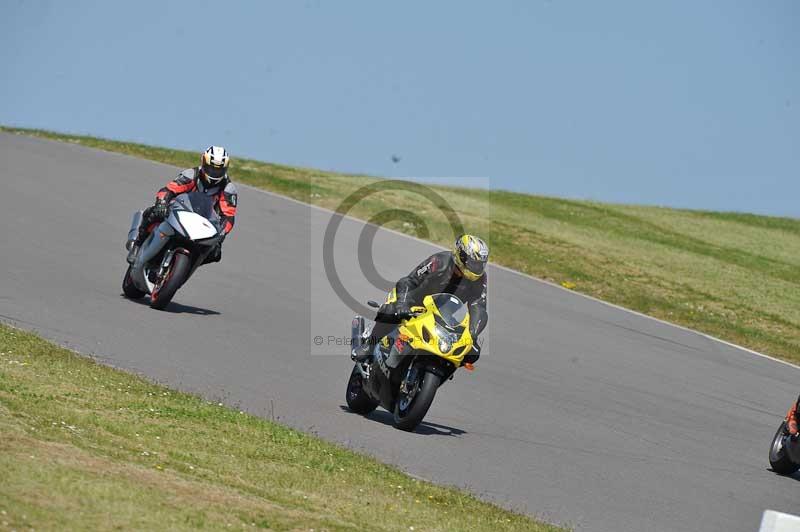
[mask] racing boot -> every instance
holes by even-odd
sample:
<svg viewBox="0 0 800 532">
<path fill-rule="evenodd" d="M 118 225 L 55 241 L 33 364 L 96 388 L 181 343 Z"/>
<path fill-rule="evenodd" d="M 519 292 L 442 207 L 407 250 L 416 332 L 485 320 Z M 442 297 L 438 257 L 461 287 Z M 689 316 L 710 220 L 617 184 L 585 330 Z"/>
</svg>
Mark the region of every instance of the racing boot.
<svg viewBox="0 0 800 532">
<path fill-rule="evenodd" d="M 135 260 L 140 248 L 140 244 L 136 241 L 133 241 L 130 247 L 129 252 L 126 259 L 129 264 L 132 265 L 135 263 Z"/>
<path fill-rule="evenodd" d="M 129 252 L 126 259 L 129 264 L 133 265 L 135 261 L 141 246 L 148 234 L 146 225 L 142 224 L 139 229 L 139 231 L 136 238 L 130 243 Z"/>
<path fill-rule="evenodd" d="M 382 339 L 393 330 L 396 325 L 393 321 L 376 321 L 371 330 L 364 332 L 365 338 L 358 347 L 354 347 L 351 352 L 351 358 L 357 362 L 362 362 L 368 359 L 372 352 L 374 346 Z"/>
<path fill-rule="evenodd" d="M 372 349 L 372 343 L 368 340 L 359 345 L 351 350 L 351 359 L 354 361 L 359 363 L 364 362 L 368 359 L 371 353 Z"/>
<path fill-rule="evenodd" d="M 157 200 L 156 205 L 146 208 L 142 213 L 141 221 L 140 221 L 137 235 L 130 245 L 127 260 L 129 264 L 133 265 L 136 259 L 139 250 L 149 234 L 148 229 L 154 222 L 159 222 L 165 217 L 164 212 L 166 209 L 166 203 L 161 200 Z"/>
</svg>

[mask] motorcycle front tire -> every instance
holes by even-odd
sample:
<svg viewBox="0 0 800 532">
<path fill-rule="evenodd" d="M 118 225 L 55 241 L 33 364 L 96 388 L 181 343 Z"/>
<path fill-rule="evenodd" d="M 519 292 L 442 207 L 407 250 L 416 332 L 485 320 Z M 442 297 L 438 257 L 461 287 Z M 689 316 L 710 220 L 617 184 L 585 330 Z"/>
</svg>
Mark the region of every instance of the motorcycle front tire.
<svg viewBox="0 0 800 532">
<path fill-rule="evenodd" d="M 400 411 L 400 401 L 395 402 L 394 415 L 394 426 L 400 430 L 409 431 L 413 431 L 420 424 L 427 413 L 434 399 L 437 390 L 441 382 L 440 377 L 430 372 L 426 371 L 422 377 L 422 381 L 417 392 L 412 399 L 411 403 L 405 411 Z"/>
<path fill-rule="evenodd" d="M 790 459 L 786 450 L 781 444 L 785 443 L 786 425 L 785 420 L 778 429 L 772 441 L 769 454 L 769 461 L 773 471 L 781 475 L 790 475 L 794 473 L 800 468 L 800 464 L 796 464 Z"/>
<path fill-rule="evenodd" d="M 151 296 L 150 307 L 159 310 L 163 310 L 169 303 L 176 292 L 185 281 L 189 273 L 191 262 L 188 256 L 180 252 L 176 252 L 173 257 L 172 264 L 166 273 L 163 282 L 156 286 Z"/>
</svg>

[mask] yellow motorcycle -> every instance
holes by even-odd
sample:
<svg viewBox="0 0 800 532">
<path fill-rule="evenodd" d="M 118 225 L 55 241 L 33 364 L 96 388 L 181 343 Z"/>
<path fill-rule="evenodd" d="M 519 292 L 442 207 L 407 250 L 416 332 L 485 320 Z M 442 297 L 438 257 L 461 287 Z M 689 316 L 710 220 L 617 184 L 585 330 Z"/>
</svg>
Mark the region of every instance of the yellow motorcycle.
<svg viewBox="0 0 800 532">
<path fill-rule="evenodd" d="M 469 331 L 469 308 L 457 297 L 451 294 L 441 293 L 424 297 L 422 306 L 411 307 L 413 317 L 400 322 L 398 326 L 374 345 L 367 361 L 355 362 L 347 386 L 346 399 L 349 409 L 364 416 L 380 406 L 394 414 L 394 427 L 411 432 L 420 424 L 428 411 L 441 384 L 451 378 L 473 347 L 473 339 Z M 356 315 L 352 324 L 352 343 L 355 348 L 368 340 L 370 331 L 365 330 L 365 318 Z M 370 300 L 369 305 L 376 308 L 378 304 Z M 386 302 L 392 302 L 392 292 Z"/>
</svg>

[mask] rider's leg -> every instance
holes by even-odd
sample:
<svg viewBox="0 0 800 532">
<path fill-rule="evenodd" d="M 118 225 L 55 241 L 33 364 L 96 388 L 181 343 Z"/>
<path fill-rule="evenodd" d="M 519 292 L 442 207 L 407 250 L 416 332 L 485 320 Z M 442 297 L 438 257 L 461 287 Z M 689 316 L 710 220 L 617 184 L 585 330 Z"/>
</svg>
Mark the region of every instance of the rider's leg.
<svg viewBox="0 0 800 532">
<path fill-rule="evenodd" d="M 148 228 L 154 223 L 161 222 L 161 219 L 153 215 L 154 206 L 150 206 L 143 211 L 138 233 L 129 251 L 127 261 L 131 264 L 133 264 L 139 251 L 139 249 L 146 239 L 149 233 Z"/>
<path fill-rule="evenodd" d="M 154 258 L 162 249 L 169 239 L 174 235 L 174 231 L 168 223 L 162 223 L 157 229 L 153 231 L 153 236 L 150 240 L 146 240 L 141 251 L 137 256 L 132 267 L 132 274 L 135 279 L 139 276 L 143 274 L 144 265 Z"/>
<path fill-rule="evenodd" d="M 141 246 L 148 234 L 148 230 L 149 226 L 155 222 L 159 222 L 162 221 L 153 216 L 153 206 L 150 206 L 143 211 L 142 216 L 142 221 L 139 228 L 139 232 L 135 242 L 136 245 Z"/>
<path fill-rule="evenodd" d="M 396 327 L 398 323 L 393 311 L 389 307 L 389 305 L 385 304 L 377 311 L 374 325 L 369 338 L 358 347 L 353 349 L 352 354 L 352 358 L 357 361 L 362 361 L 368 358 L 373 346 Z"/>
<path fill-rule="evenodd" d="M 153 206 L 147 208 L 142 212 L 142 216 L 139 225 L 138 232 L 132 244 L 131 244 L 127 258 L 127 262 L 133 265 L 140 248 L 148 234 L 147 229 L 152 222 L 152 214 Z"/>
</svg>

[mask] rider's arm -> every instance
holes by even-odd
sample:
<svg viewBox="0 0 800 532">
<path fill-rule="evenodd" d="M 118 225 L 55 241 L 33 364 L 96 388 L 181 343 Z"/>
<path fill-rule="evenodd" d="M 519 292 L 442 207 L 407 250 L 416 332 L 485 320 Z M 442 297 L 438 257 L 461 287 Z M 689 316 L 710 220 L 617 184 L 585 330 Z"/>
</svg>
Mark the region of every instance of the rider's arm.
<svg viewBox="0 0 800 532">
<path fill-rule="evenodd" d="M 470 332 L 473 338 L 477 338 L 480 333 L 484 330 L 488 322 L 487 301 L 487 288 L 488 284 L 487 275 L 485 273 L 480 281 L 480 291 L 478 297 L 473 300 L 469 303 L 470 321 Z"/>
<path fill-rule="evenodd" d="M 223 232 L 226 236 L 231 231 L 234 225 L 238 201 L 238 195 L 236 187 L 232 183 L 228 183 L 219 197 L 219 206 Z"/>
<path fill-rule="evenodd" d="M 474 345 L 474 349 L 464 357 L 463 364 L 473 364 L 477 362 L 481 355 L 481 347 L 477 340 L 479 335 L 486 326 L 488 319 L 488 313 L 486 307 L 487 295 L 487 276 L 485 273 L 483 277 L 480 281 L 480 291 L 478 297 L 471 301 L 468 306 L 470 314 L 470 333 L 473 339 Z"/>
<path fill-rule="evenodd" d="M 418 287 L 433 273 L 442 269 L 447 265 L 444 264 L 440 252 L 431 256 L 420 264 L 410 273 L 406 276 L 398 280 L 396 284 L 397 302 L 400 305 L 408 305 L 409 294 Z"/>
<path fill-rule="evenodd" d="M 156 195 L 156 200 L 163 200 L 167 202 L 171 201 L 175 196 L 182 193 L 189 192 L 195 188 L 195 182 L 194 175 L 189 175 L 189 172 L 195 173 L 193 168 L 188 171 L 183 171 L 173 180 L 164 187 L 159 190 Z"/>
</svg>

